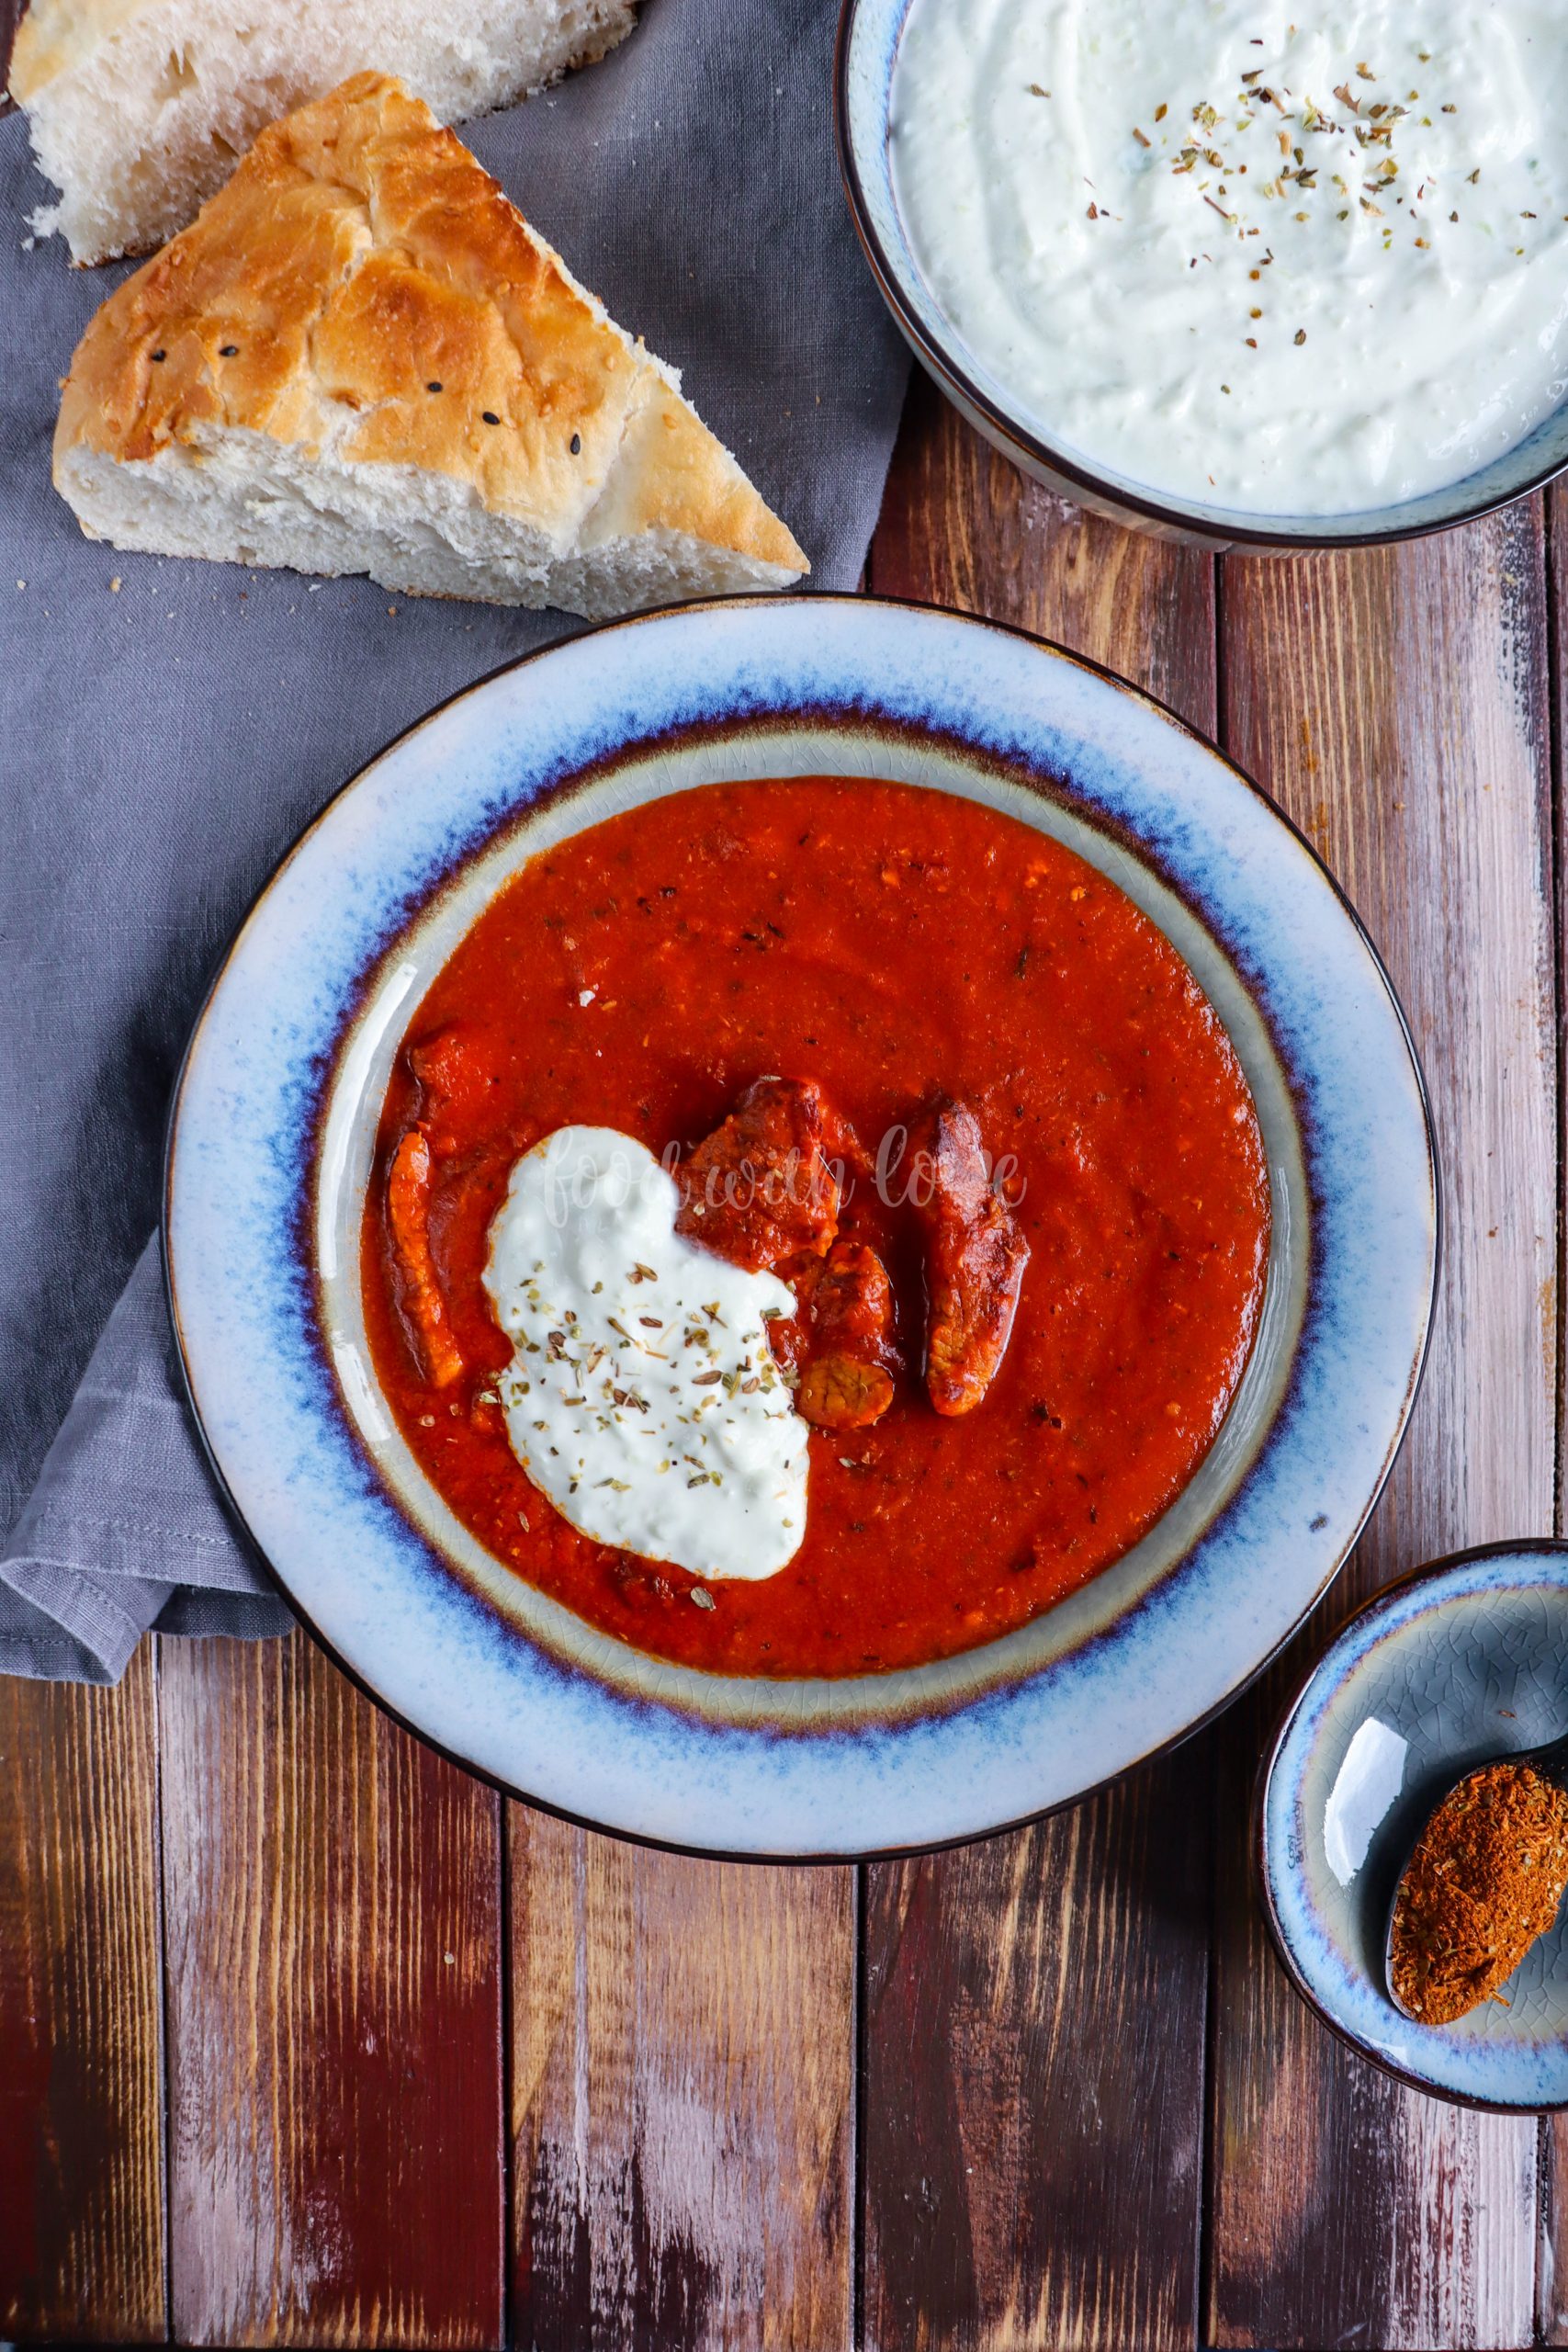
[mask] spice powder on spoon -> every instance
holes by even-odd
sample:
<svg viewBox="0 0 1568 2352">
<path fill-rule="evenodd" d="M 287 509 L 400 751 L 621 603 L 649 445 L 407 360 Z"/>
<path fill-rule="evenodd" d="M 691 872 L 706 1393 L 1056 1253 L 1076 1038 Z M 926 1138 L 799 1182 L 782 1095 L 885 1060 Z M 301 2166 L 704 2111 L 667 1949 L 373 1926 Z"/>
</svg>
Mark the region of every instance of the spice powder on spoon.
<svg viewBox="0 0 1568 2352">
<path fill-rule="evenodd" d="M 1401 2006 L 1422 2022 L 1450 2023 L 1490 1996 L 1512 1974 L 1536 1939 L 1552 1927 L 1568 1879 L 1568 1794 L 1529 1765 L 1497 1762 L 1464 1778 L 1436 1810 L 1411 1856 L 1398 1891 L 1388 1947 L 1391 1986 Z"/>
</svg>

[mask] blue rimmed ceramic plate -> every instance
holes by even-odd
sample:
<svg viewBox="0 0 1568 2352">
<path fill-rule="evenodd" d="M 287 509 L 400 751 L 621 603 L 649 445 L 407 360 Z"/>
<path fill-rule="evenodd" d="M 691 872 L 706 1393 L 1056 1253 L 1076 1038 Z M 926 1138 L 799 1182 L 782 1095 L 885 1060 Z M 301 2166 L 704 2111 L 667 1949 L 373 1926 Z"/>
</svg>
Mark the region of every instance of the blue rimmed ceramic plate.
<svg viewBox="0 0 1568 2352">
<path fill-rule="evenodd" d="M 917 1847 L 976 1835 L 1067 1801 L 1194 1728 L 1259 1668 L 1321 1593 L 1356 1537 L 1402 1436 L 1426 1348 L 1437 1243 L 1436 1182 L 1422 1087 L 1400 1011 L 1363 934 L 1313 853 L 1239 773 L 1153 704 L 1077 661 L 1003 628 L 935 611 L 816 594 L 691 606 L 582 636 L 486 680 L 421 722 L 352 781 L 285 860 L 236 939 L 191 1040 L 171 1127 L 165 1229 L 172 1303 L 191 1394 L 212 1458 L 236 1509 L 301 1612 L 375 1696 L 461 1760 L 546 1804 L 633 1836 L 735 1854 L 826 1856 Z M 985 800 L 1070 843 L 1145 908 L 1182 952 L 1228 1029 L 1254 1090 L 1270 1163 L 1273 1227 L 1261 1332 L 1224 1430 L 1190 1487 L 1138 1545 L 1089 1586 L 1006 1640 L 922 1669 L 833 1681 L 765 1681 L 680 1669 L 609 1639 L 500 1566 L 455 1519 L 409 1453 L 378 1393 L 357 1292 L 357 1238 L 378 1112 L 402 1035 L 430 980 L 492 892 L 532 854 L 620 808 L 716 780 L 825 772 L 883 777 Z"/>
<path fill-rule="evenodd" d="M 1389 1905 L 1399 1871 L 1427 1816 L 1455 1779 L 1491 1758 L 1540 1745 L 1568 1731 L 1568 1544 L 1539 1540 L 1486 1547 L 1434 1564 L 1376 1596 L 1339 1634 L 1289 1710 L 1259 1785 L 1257 1858 L 1276 1945 L 1299 1989 L 1327 2023 L 1365 2053 L 1417 2088 L 1484 2108 L 1531 2111 L 1568 2106 L 1568 1908 L 1504 1989 L 1506 1995 L 1445 2028 L 1418 2025 L 1400 2015 L 1387 1996 L 1382 1958 Z"/>
</svg>

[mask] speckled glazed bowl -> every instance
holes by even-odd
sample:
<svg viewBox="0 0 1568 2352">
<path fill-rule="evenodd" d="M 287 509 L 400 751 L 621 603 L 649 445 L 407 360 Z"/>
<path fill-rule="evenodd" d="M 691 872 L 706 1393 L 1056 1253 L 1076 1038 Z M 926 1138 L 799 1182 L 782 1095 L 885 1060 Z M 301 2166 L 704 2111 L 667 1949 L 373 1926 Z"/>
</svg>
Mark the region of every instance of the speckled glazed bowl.
<svg viewBox="0 0 1568 2352">
<path fill-rule="evenodd" d="M 240 933 L 191 1041 L 172 1125 L 165 1229 L 173 1308 L 197 1415 L 234 1506 L 303 1614 L 383 1702 L 465 1761 L 549 1805 L 627 1833 L 691 1847 L 756 1854 L 830 1855 L 913 1847 L 974 1835 L 1068 1800 L 1187 1732 L 1246 1682 L 1314 1603 L 1352 1544 L 1401 1437 L 1425 1350 L 1437 1238 L 1434 1174 L 1422 1088 L 1399 1010 L 1365 938 L 1313 853 L 1234 768 L 1156 707 L 1101 673 L 1010 631 L 939 612 L 816 594 L 692 606 L 581 636 L 479 684 L 416 727 L 348 785 L 288 857 Z M 376 1121 L 393 1057 L 428 983 L 489 897 L 530 854 L 623 807 L 715 780 L 825 771 L 891 778 L 987 800 L 1073 845 L 1146 909 L 1185 956 L 1235 1043 L 1258 1102 L 1270 1167 L 1274 1229 L 1260 1337 L 1220 1438 L 1187 1489 L 1137 1546 L 1089 1586 L 1009 1638 L 923 1669 L 843 1680 L 763 1681 L 675 1668 L 608 1638 L 499 1565 L 456 1520 L 410 1454 L 378 1394 L 363 1322 L 356 1248 Z"/>
<path fill-rule="evenodd" d="M 929 287 L 910 246 L 896 195 L 888 145 L 894 70 L 912 0 L 841 0 L 836 72 L 836 113 L 840 164 L 851 209 L 872 270 L 897 324 L 921 364 L 966 419 L 1028 475 L 1082 506 L 1159 536 L 1224 548 L 1280 552 L 1376 545 L 1418 537 L 1476 518 L 1539 488 L 1568 466 L 1568 404 L 1547 417 L 1517 447 L 1461 481 L 1408 502 L 1336 516 L 1265 515 L 1181 499 L 1084 458 L 1053 435 L 1048 416 L 1029 414 L 1018 394 L 973 354 Z"/>
<path fill-rule="evenodd" d="M 1382 2065 L 1419 2088 L 1475 2105 L 1517 2111 L 1568 2107 L 1568 1905 L 1553 1932 L 1538 1943 L 1498 2000 L 1444 2028 L 1417 2025 L 1400 2015 L 1387 1996 L 1382 1955 L 1389 1905 L 1401 1866 L 1430 1810 L 1462 1772 L 1496 1756 L 1534 1747 L 1568 1731 L 1568 1544 L 1529 1540 L 1460 1555 L 1424 1569 L 1375 1597 L 1343 1630 L 1289 1710 L 1259 1785 L 1257 1851 L 1268 1916 L 1280 1951 L 1299 1989 L 1331 2027 Z"/>
</svg>

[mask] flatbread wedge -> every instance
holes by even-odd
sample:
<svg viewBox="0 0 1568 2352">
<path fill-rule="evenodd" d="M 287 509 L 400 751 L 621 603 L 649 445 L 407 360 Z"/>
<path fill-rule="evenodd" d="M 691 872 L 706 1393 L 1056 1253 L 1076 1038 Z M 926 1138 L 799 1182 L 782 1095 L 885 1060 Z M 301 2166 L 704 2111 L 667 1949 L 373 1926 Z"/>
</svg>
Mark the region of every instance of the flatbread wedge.
<svg viewBox="0 0 1568 2352">
<path fill-rule="evenodd" d="M 25 110 L 39 166 L 61 195 L 30 217 L 37 234 L 62 233 L 77 266 L 154 251 L 192 220 L 200 203 L 218 190 L 260 129 L 368 67 L 398 74 L 448 124 L 512 104 L 610 51 L 634 28 L 636 0 L 32 0 L 18 27 L 9 73 L 10 94 Z"/>
<path fill-rule="evenodd" d="M 198 219 L 108 299 L 82 338 L 64 387 L 54 444 L 54 482 L 89 535 L 125 548 L 369 576 L 398 592 L 562 608 L 597 619 L 698 594 L 790 585 L 810 568 L 793 537 L 680 394 L 677 376 L 615 325 L 452 133 L 392 78 L 367 73 L 266 130 Z"/>
</svg>

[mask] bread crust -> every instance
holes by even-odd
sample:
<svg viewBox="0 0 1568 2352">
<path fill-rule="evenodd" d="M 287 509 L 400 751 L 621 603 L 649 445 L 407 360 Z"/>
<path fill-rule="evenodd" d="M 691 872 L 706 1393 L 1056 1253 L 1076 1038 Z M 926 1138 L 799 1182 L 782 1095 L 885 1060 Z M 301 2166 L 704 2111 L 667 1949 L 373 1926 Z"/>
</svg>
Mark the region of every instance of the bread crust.
<svg viewBox="0 0 1568 2352">
<path fill-rule="evenodd" d="M 484 509 L 541 530 L 562 556 L 647 530 L 668 529 L 797 575 L 809 568 L 795 539 L 678 393 L 677 379 L 612 322 L 457 139 L 393 78 L 366 72 L 266 130 L 194 222 L 107 299 L 83 335 L 63 390 L 54 444 L 55 485 L 70 497 L 66 459 L 84 447 L 131 466 L 181 446 L 198 461 L 203 442 L 228 429 L 261 434 L 344 463 L 414 464 L 468 484 Z"/>
</svg>

